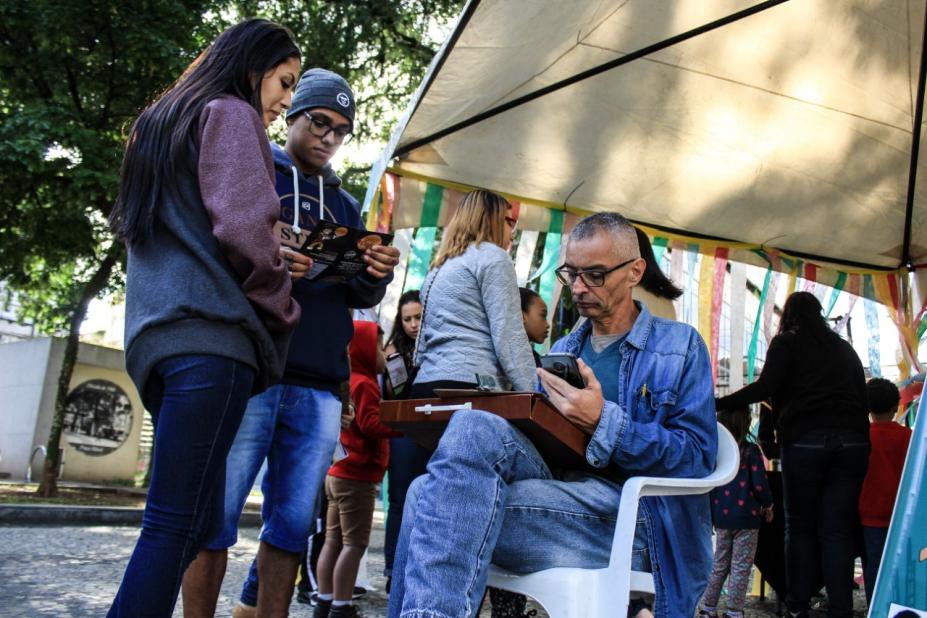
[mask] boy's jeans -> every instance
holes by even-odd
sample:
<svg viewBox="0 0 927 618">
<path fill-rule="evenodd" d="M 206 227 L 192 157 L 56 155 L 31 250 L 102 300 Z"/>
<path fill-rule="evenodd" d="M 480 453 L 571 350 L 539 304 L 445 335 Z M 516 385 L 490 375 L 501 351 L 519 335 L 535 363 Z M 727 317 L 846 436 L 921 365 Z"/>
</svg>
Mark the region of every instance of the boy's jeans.
<svg viewBox="0 0 927 618">
<path fill-rule="evenodd" d="M 428 474 L 415 480 L 408 493 L 394 567 L 388 615 L 393 618 L 461 618 L 475 615 L 484 594 L 490 562 L 515 573 L 527 573 L 553 567 L 603 568 L 608 564 L 622 488 L 618 483 L 577 471 L 568 471 L 555 478 L 530 441 L 504 419 L 486 412 L 461 410 L 454 414 L 428 467 Z M 651 570 L 645 521 L 639 517 L 631 566 L 636 570 Z"/>
<path fill-rule="evenodd" d="M 209 549 L 224 549 L 236 544 L 239 517 L 265 457 L 269 465 L 262 481 L 263 504 L 261 540 L 286 551 L 298 554 L 305 551 L 313 528 L 323 482 L 340 432 L 341 402 L 332 392 L 312 388 L 278 383 L 250 400 L 239 430 L 228 456 L 228 468 L 225 489 L 225 517 L 222 532 L 208 543 Z M 258 584 L 255 558 L 242 589 L 241 601 L 254 607 L 257 603 Z"/>
</svg>

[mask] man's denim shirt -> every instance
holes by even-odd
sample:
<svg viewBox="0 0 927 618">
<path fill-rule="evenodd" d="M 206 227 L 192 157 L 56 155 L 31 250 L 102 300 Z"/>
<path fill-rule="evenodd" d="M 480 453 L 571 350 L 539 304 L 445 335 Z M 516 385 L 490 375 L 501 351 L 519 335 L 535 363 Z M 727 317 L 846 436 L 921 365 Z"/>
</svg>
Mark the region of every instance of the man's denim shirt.
<svg viewBox="0 0 927 618">
<path fill-rule="evenodd" d="M 626 476 L 705 477 L 714 471 L 718 442 L 711 368 L 707 349 L 699 334 L 687 324 L 653 317 L 642 303 L 635 302 L 641 312 L 627 337 L 621 344 L 619 395 L 619 402 L 606 401 L 598 424 L 586 452 L 588 462 L 599 469 L 614 463 Z M 712 568 L 710 504 L 707 495 L 668 497 L 647 497 L 642 500 L 642 509 L 648 528 L 656 596 L 655 617 L 692 616 Z M 587 320 L 581 327 L 555 344 L 551 352 L 569 352 L 579 357 L 583 342 L 591 331 L 591 323 Z"/>
</svg>

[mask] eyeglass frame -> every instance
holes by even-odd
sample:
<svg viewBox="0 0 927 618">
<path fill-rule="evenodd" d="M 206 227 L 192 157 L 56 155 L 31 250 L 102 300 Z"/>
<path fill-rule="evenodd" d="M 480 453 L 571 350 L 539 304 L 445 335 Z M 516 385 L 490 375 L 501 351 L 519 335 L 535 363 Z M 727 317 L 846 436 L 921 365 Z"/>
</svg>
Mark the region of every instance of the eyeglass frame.
<svg viewBox="0 0 927 618">
<path fill-rule="evenodd" d="M 509 224 L 509 225 L 513 230 L 517 227 L 518 219 L 507 215 L 504 218 L 505 222 Z"/>
<path fill-rule="evenodd" d="M 607 275 L 608 275 L 640 259 L 639 257 L 635 257 L 621 263 L 616 266 L 606 270 L 596 269 L 572 270 L 565 265 L 555 269 L 555 273 L 560 283 L 568 287 L 572 287 L 578 279 L 582 280 L 583 284 L 587 287 L 591 288 L 604 286 Z M 590 282 L 586 279 L 586 275 L 594 273 L 602 277 L 601 283 L 594 283 Z"/>
<path fill-rule="evenodd" d="M 306 129 L 314 136 L 323 139 L 330 133 L 334 133 L 337 144 L 342 145 L 349 143 L 354 135 L 353 131 L 349 129 L 344 133 L 340 134 L 337 128 L 325 122 L 316 119 L 308 111 L 303 110 L 303 114 L 309 121 L 309 127 Z M 320 135 L 313 129 L 317 124 L 323 126 L 327 129 Z M 351 125 L 342 125 L 346 127 Z"/>
</svg>

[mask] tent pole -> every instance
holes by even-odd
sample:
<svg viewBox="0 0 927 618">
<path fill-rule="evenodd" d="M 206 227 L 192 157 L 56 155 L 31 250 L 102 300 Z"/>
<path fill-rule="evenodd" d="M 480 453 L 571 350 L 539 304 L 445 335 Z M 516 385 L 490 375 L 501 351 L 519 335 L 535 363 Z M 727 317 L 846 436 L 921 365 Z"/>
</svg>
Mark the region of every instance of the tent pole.
<svg viewBox="0 0 927 618">
<path fill-rule="evenodd" d="M 417 148 L 512 109 L 556 91 L 669 47 L 722 27 L 789 1 L 790 0 L 766 0 L 755 5 L 643 48 L 550 85 L 512 100 L 396 149 L 392 156 L 401 156 Z"/>
<path fill-rule="evenodd" d="M 919 154 L 919 150 L 921 138 L 925 89 L 925 77 L 927 77 L 927 9 L 925 9 L 924 26 L 922 33 L 922 43 L 914 117 L 914 124 L 912 132 L 912 142 L 903 239 L 901 262 L 899 268 L 905 267 L 913 271 L 910 252 L 911 231 Z"/>
</svg>

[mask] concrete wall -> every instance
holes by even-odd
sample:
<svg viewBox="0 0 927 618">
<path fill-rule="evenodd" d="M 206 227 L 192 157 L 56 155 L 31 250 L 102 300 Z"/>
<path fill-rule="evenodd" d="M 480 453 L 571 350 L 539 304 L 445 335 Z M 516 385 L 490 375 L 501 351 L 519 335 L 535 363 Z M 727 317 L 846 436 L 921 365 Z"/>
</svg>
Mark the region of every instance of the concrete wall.
<svg viewBox="0 0 927 618">
<path fill-rule="evenodd" d="M 52 345 L 52 339 L 43 338 L 0 344 L 0 476 L 21 480 L 25 477 L 31 451 L 35 444 L 44 444 L 48 433 L 47 427 L 43 438 L 35 438 L 36 428 L 46 389 L 46 378 Z M 39 455 L 37 461 L 44 461 Z M 52 403 L 55 396 L 52 391 Z"/>
<path fill-rule="evenodd" d="M 130 400 L 132 411 L 128 435 L 125 440 L 111 451 L 104 454 L 90 454 L 74 446 L 74 436 L 62 435 L 62 445 L 65 449 L 65 464 L 61 475 L 62 480 L 93 481 L 133 480 L 137 469 L 139 454 L 139 442 L 145 411 L 133 383 L 125 371 L 123 351 L 85 344 L 81 344 L 70 385 L 71 393 L 81 385 L 94 380 L 103 380 L 119 387 Z"/>
<path fill-rule="evenodd" d="M 53 419 L 57 382 L 63 357 L 64 341 L 42 338 L 0 345 L 0 475 L 18 479 L 25 477 L 31 451 L 35 445 L 44 445 L 47 441 Z M 118 415 L 122 422 L 116 424 L 120 439 L 109 440 L 85 434 L 99 433 L 94 424 L 82 428 L 76 422 L 66 426 L 61 441 L 64 457 L 61 479 L 95 482 L 133 479 L 137 469 L 140 433 L 145 412 L 134 386 L 125 371 L 123 351 L 81 343 L 70 385 L 71 397 L 81 386 L 85 390 L 99 388 L 114 390 L 118 387 L 127 397 L 132 413 Z M 39 478 L 44 459 L 39 453 L 33 461 L 33 479 Z"/>
</svg>

